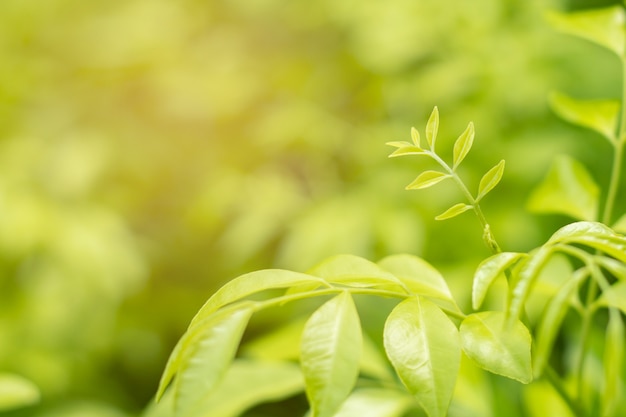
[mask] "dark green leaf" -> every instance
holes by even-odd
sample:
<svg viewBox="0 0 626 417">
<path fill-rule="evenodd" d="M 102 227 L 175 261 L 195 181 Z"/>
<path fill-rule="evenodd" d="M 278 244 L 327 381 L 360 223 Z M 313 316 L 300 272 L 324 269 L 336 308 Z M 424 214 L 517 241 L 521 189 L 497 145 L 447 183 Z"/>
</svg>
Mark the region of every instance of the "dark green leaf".
<svg viewBox="0 0 626 417">
<path fill-rule="evenodd" d="M 481 367 L 493 373 L 517 380 L 523 383 L 529 383 L 532 379 L 531 356 L 531 337 L 527 328 L 518 320 L 511 326 L 505 326 L 505 314 L 501 312 L 482 312 L 470 315 L 462 322 L 460 329 L 461 342 L 464 352 Z"/>
<path fill-rule="evenodd" d="M 472 299 L 472 305 L 475 310 L 479 309 L 484 299 L 489 288 L 496 278 L 502 274 L 507 269 L 520 259 L 526 255 L 521 253 L 509 252 L 503 252 L 492 256 L 480 263 L 474 276 L 473 282 Z"/>
<path fill-rule="evenodd" d="M 457 140 L 454 145 L 453 152 L 453 170 L 457 168 L 464 159 L 469 152 L 473 144 L 475 133 L 474 125 L 471 121 L 467 127 L 465 131 L 461 134 Z"/>
<path fill-rule="evenodd" d="M 388 356 L 400 378 L 408 389 L 417 399 L 429 417 L 442 417 L 446 416 L 453 392 L 460 365 L 460 343 L 457 329 L 447 316 L 435 304 L 420 296 L 403 301 L 397 305 L 386 320 L 384 331 L 384 345 Z"/>
<path fill-rule="evenodd" d="M 306 391 L 312 410 L 312 417 L 330 417 L 334 415 L 353 388 L 359 372 L 359 362 L 362 346 L 362 337 L 358 313 L 349 292 L 343 292 L 317 309 L 306 324 L 302 335 L 301 352 L 301 363 L 306 385 Z"/>
<path fill-rule="evenodd" d="M 478 194 L 475 201 L 479 201 L 494 188 L 495 188 L 502 178 L 505 166 L 505 162 L 506 161 L 502 160 L 487 172 L 481 179 L 479 185 Z"/>
<path fill-rule="evenodd" d="M 446 179 L 451 177 L 451 175 L 443 173 L 436 171 L 429 170 L 423 172 L 412 182 L 408 185 L 406 187 L 407 190 L 420 189 L 427 188 L 440 182 Z"/>
</svg>

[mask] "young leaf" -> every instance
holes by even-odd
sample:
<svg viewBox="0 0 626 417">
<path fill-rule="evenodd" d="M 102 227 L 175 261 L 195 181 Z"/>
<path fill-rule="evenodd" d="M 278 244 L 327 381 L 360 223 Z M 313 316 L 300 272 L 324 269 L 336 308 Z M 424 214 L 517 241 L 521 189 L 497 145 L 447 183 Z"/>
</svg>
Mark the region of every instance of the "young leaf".
<svg viewBox="0 0 626 417">
<path fill-rule="evenodd" d="M 501 160 L 497 165 L 492 168 L 486 173 L 482 177 L 479 184 L 478 194 L 475 201 L 479 201 L 496 186 L 500 181 L 503 175 L 505 165 L 505 161 Z"/>
<path fill-rule="evenodd" d="M 554 28 L 568 34 L 577 36 L 595 43 L 604 47 L 614 52 L 621 58 L 624 52 L 625 37 L 624 26 L 626 19 L 626 15 L 622 6 L 618 5 L 601 9 L 594 9 L 566 14 L 553 12 L 548 15 L 549 20 Z"/>
<path fill-rule="evenodd" d="M 472 122 L 470 122 L 464 132 L 458 138 L 454 145 L 453 152 L 453 170 L 455 170 L 463 160 L 469 152 L 473 144 L 474 137 L 475 133 L 474 126 Z"/>
<path fill-rule="evenodd" d="M 426 126 L 426 136 L 429 147 L 431 151 L 435 151 L 435 144 L 439 126 L 439 115 L 438 108 L 435 106 L 430 116 Z"/>
<path fill-rule="evenodd" d="M 443 213 L 435 217 L 435 220 L 443 220 L 447 219 L 452 218 L 464 212 L 473 208 L 473 206 L 462 203 L 459 203 L 451 207 Z"/>
<path fill-rule="evenodd" d="M 602 391 L 603 395 L 602 408 L 602 417 L 609 417 L 615 415 L 615 409 L 619 403 L 622 397 L 622 391 L 621 387 L 624 359 L 625 336 L 624 325 L 621 315 L 615 310 L 611 310 L 609 316 L 609 320 L 607 328 L 605 345 L 603 361 L 604 365 L 604 385 Z"/>
<path fill-rule="evenodd" d="M 523 383 L 529 383 L 532 379 L 531 356 L 531 337 L 527 328 L 518 320 L 511 326 L 505 326 L 505 316 L 503 312 L 482 312 L 467 316 L 462 323 L 460 329 L 461 342 L 464 352 L 475 362 L 487 371 L 517 380 Z"/>
<path fill-rule="evenodd" d="M 32 382 L 18 375 L 6 373 L 0 373 L 0 413 L 11 410 L 31 405 L 37 403 L 40 399 L 40 393 L 38 387 Z"/>
<path fill-rule="evenodd" d="M 180 355 L 171 362 L 177 367 L 173 370 L 177 374 L 173 388 L 173 396 L 174 408 L 177 414 L 194 407 L 207 396 L 224 375 L 234 357 L 242 335 L 253 312 L 252 306 L 246 302 L 242 307 L 225 309 L 218 312 L 201 323 L 191 327 L 179 342 L 181 349 L 175 349 L 175 354 Z M 159 393 L 163 392 L 168 381 L 164 380 L 159 388 Z M 170 372 L 166 369 L 164 376 Z"/>
<path fill-rule="evenodd" d="M 358 313 L 349 292 L 343 292 L 317 309 L 307 322 L 303 332 L 301 346 L 301 362 L 306 388 L 306 393 L 312 408 L 312 417 L 330 417 L 334 415 L 353 388 L 359 372 L 359 361 L 362 344 L 362 336 Z"/>
<path fill-rule="evenodd" d="M 421 144 L 420 135 L 418 131 L 413 126 L 411 129 L 411 135 L 413 143 L 416 147 L 421 148 Z"/>
<path fill-rule="evenodd" d="M 406 187 L 407 190 L 420 189 L 427 188 L 436 184 L 446 179 L 452 177 L 448 174 L 443 173 L 436 171 L 429 170 L 423 172 L 412 182 L 408 185 Z"/>
<path fill-rule="evenodd" d="M 619 282 L 614 284 L 609 288 L 603 291 L 601 297 L 597 300 L 601 305 L 616 308 L 620 310 L 626 314 L 626 282 Z"/>
<path fill-rule="evenodd" d="M 460 343 L 457 329 L 447 316 L 435 304 L 420 296 L 400 302 L 392 311 L 386 321 L 384 329 L 384 346 L 390 360 L 403 383 L 416 398 L 429 417 L 442 417 L 446 416 L 453 392 L 460 365 Z"/>
<path fill-rule="evenodd" d="M 413 407 L 414 399 L 407 394 L 396 390 L 381 388 L 366 388 L 357 390 L 351 395 L 348 398 L 334 417 L 400 417 L 404 416 L 407 410 Z"/>
<path fill-rule="evenodd" d="M 575 124 L 592 129 L 606 137 L 612 144 L 616 139 L 616 132 L 618 115 L 620 106 L 618 101 L 614 100 L 576 100 L 560 93 L 553 93 L 550 98 L 550 102 L 554 110 L 561 118 Z"/>
<path fill-rule="evenodd" d="M 556 158 L 546 178 L 531 194 L 528 204 L 528 209 L 535 212 L 564 214 L 579 220 L 593 221 L 597 218 L 599 189 L 586 169 L 582 164 L 570 157 L 562 155 Z"/>
<path fill-rule="evenodd" d="M 397 149 L 392 153 L 389 156 L 390 158 L 395 157 L 409 155 L 425 155 L 427 152 L 420 148 L 411 145 L 411 146 L 402 147 Z"/>
<path fill-rule="evenodd" d="M 626 214 L 623 214 L 618 220 L 612 227 L 614 230 L 620 233 L 626 233 Z"/>
<path fill-rule="evenodd" d="M 472 296 L 472 305 L 475 310 L 479 309 L 484 299 L 489 288 L 496 278 L 502 274 L 507 269 L 520 259 L 526 255 L 522 253 L 508 252 L 501 252 L 486 259 L 480 263 L 475 274 L 474 273 Z"/>
<path fill-rule="evenodd" d="M 543 314 L 536 333 L 536 343 L 533 358 L 533 365 L 535 378 L 541 376 L 550 356 L 557 333 L 570 305 L 570 301 L 576 292 L 582 280 L 588 276 L 586 268 L 576 270 L 576 272 L 573 277 L 565 283 L 554 297 L 549 302 Z"/>
</svg>

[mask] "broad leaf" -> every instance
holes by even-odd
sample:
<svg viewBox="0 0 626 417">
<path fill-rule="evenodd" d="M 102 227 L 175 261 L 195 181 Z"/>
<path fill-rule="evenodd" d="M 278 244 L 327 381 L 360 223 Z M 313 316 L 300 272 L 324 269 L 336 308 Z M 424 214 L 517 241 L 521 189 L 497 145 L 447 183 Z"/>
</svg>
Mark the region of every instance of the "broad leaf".
<svg viewBox="0 0 626 417">
<path fill-rule="evenodd" d="M 464 159 L 469 152 L 473 144 L 475 133 L 474 124 L 470 122 L 464 132 L 458 138 L 454 145 L 453 152 L 453 170 L 457 168 Z"/>
<path fill-rule="evenodd" d="M 173 375 L 177 374 L 172 388 L 175 412 L 182 412 L 195 406 L 200 401 L 209 394 L 225 373 L 234 357 L 242 335 L 253 312 L 251 304 L 245 303 L 237 308 L 226 308 L 216 313 L 202 322 L 190 328 L 180 340 L 166 366 L 157 394 L 157 399 L 161 396 Z"/>
<path fill-rule="evenodd" d="M 624 24 L 626 20 L 626 16 L 623 7 L 620 5 L 599 9 L 594 9 L 566 14 L 553 12 L 548 15 L 549 19 L 554 28 L 563 32 L 583 38 L 602 46 L 616 53 L 621 58 L 624 53 L 625 35 Z"/>
<path fill-rule="evenodd" d="M 505 316 L 503 312 L 482 312 L 467 316 L 462 323 L 460 329 L 461 342 L 464 352 L 477 364 L 488 371 L 514 379 L 524 383 L 529 383 L 532 379 L 531 356 L 531 337 L 527 328 L 518 320 L 511 326 L 505 326 Z"/>
<path fill-rule="evenodd" d="M 418 131 L 418 130 L 413 127 L 411 129 L 411 136 L 414 146 L 421 148 L 421 144 L 420 135 Z"/>
<path fill-rule="evenodd" d="M 541 318 L 536 334 L 536 341 L 533 359 L 533 365 L 535 378 L 541 376 L 551 354 L 556 336 L 567 311 L 570 306 L 570 301 L 575 294 L 582 280 L 588 276 L 586 268 L 578 270 L 561 288 L 557 294 L 550 300 Z"/>
<path fill-rule="evenodd" d="M 306 385 L 306 393 L 312 409 L 312 417 L 329 417 L 334 415 L 352 390 L 358 376 L 362 341 L 361 329 L 357 310 L 351 297 L 348 292 L 343 292 L 317 309 L 307 322 L 303 332 L 301 346 L 301 363 Z"/>
<path fill-rule="evenodd" d="M 475 274 L 474 273 L 472 296 L 472 305 L 475 310 L 479 309 L 483 302 L 488 290 L 497 277 L 519 260 L 526 255 L 522 253 L 508 252 L 503 252 L 492 256 L 480 263 Z"/>
<path fill-rule="evenodd" d="M 626 281 L 622 281 L 614 284 L 609 288 L 603 291 L 602 295 L 598 300 L 599 304 L 604 306 L 617 308 L 626 314 Z"/>
<path fill-rule="evenodd" d="M 502 178 L 505 166 L 505 162 L 506 161 L 502 160 L 487 172 L 483 176 L 480 181 L 476 201 L 479 201 L 494 188 L 496 187 Z"/>
<path fill-rule="evenodd" d="M 455 217 L 473 208 L 474 206 L 462 203 L 458 203 L 451 207 L 441 214 L 435 217 L 435 220 L 443 220 Z"/>
<path fill-rule="evenodd" d="M 595 182 L 582 164 L 568 156 L 559 156 L 555 160 L 548 174 L 544 180 L 531 194 L 528 204 L 529 210 L 540 213 L 551 213 L 564 214 L 579 220 L 593 221 L 597 219 L 599 189 Z"/>
<path fill-rule="evenodd" d="M 578 237 L 591 235 L 601 237 L 609 237 L 616 236 L 615 232 L 605 225 L 599 222 L 582 221 L 578 222 L 574 222 L 562 227 L 553 234 L 548 241 L 548 243 L 570 242 L 575 240 Z"/>
<path fill-rule="evenodd" d="M 336 255 L 324 261 L 308 271 L 309 274 L 317 276 L 330 283 L 337 284 L 348 285 L 354 287 L 374 287 L 406 292 L 405 284 L 391 273 L 386 271 L 376 264 L 363 258 L 353 255 Z"/>
<path fill-rule="evenodd" d="M 423 172 L 412 182 L 408 185 L 406 187 L 407 190 L 420 189 L 427 188 L 436 184 L 446 179 L 451 177 L 451 175 L 436 171 L 429 170 Z"/>
<path fill-rule="evenodd" d="M 550 102 L 553 108 L 559 116 L 568 121 L 577 125 L 589 128 L 603 135 L 612 143 L 616 140 L 616 134 L 618 115 L 620 107 L 618 101 L 612 100 L 576 100 L 560 93 L 552 93 Z"/>
<path fill-rule="evenodd" d="M 4 373 L 0 373 L 0 412 L 11 410 L 35 404 L 40 401 L 40 392 L 37 386 L 32 382 L 16 374 Z"/>
<path fill-rule="evenodd" d="M 450 403 L 460 365 L 460 343 L 457 329 L 447 316 L 435 304 L 420 296 L 400 302 L 392 311 L 384 326 L 384 345 L 388 356 L 400 378 L 411 393 L 415 395 L 420 404 L 429 417 L 445 417 Z"/>
<path fill-rule="evenodd" d="M 327 284 L 323 279 L 306 274 L 284 270 L 276 269 L 267 269 L 245 274 L 234 279 L 228 282 L 223 286 L 205 303 L 192 320 L 192 325 L 204 319 L 221 307 L 259 292 L 271 289 L 276 289 L 285 288 L 303 285 L 310 286 L 308 285 L 318 286 Z"/>
<path fill-rule="evenodd" d="M 602 405 L 602 416 L 614 416 L 616 407 L 622 399 L 622 389 L 621 385 L 623 376 L 625 337 L 624 325 L 621 314 L 614 310 L 609 313 L 609 320 L 607 328 L 603 361 L 604 365 L 604 383 L 602 389 L 602 394 L 603 398 Z"/>
<path fill-rule="evenodd" d="M 439 115 L 438 108 L 435 106 L 430 116 L 426 126 L 426 137 L 429 147 L 431 151 L 435 151 L 435 146 L 439 125 Z"/>
<path fill-rule="evenodd" d="M 412 407 L 414 402 L 413 398 L 397 390 L 378 388 L 367 388 L 357 390 L 346 400 L 338 412 L 333 417 L 400 417 L 405 415 L 406 411 Z"/>
<path fill-rule="evenodd" d="M 578 238 L 572 240 L 572 243 L 587 245 L 604 253 L 614 257 L 622 262 L 626 263 L 626 239 L 618 237 L 617 235 L 610 237 L 599 237 L 591 235 L 576 237 Z"/>
</svg>

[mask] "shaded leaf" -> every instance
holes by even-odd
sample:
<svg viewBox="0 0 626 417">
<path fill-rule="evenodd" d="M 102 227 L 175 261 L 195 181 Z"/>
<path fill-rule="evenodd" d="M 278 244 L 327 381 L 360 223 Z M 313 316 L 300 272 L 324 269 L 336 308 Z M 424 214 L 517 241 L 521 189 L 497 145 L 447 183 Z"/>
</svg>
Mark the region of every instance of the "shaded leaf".
<svg viewBox="0 0 626 417">
<path fill-rule="evenodd" d="M 472 294 L 472 305 L 475 310 L 479 309 L 484 299 L 489 288 L 496 278 L 502 274 L 507 269 L 520 259 L 526 255 L 522 253 L 508 252 L 501 252 L 486 259 L 480 263 L 474 276 Z"/>
<path fill-rule="evenodd" d="M 550 102 L 552 107 L 559 116 L 568 121 L 577 125 L 589 128 L 603 135 L 612 143 L 616 140 L 616 136 L 617 123 L 620 106 L 618 101 L 614 100 L 577 100 L 560 93 L 553 93 L 550 98 Z"/>
<path fill-rule="evenodd" d="M 469 152 L 473 144 L 475 133 L 474 124 L 470 122 L 464 132 L 458 138 L 454 145 L 453 152 L 453 170 L 457 168 L 458 166 L 464 159 Z"/>
<path fill-rule="evenodd" d="M 16 409 L 35 404 L 40 401 L 40 392 L 38 388 L 34 383 L 27 379 L 18 375 L 10 373 L 0 373 L 0 412 Z"/>
<path fill-rule="evenodd" d="M 443 213 L 435 217 L 435 220 L 443 220 L 447 219 L 452 218 L 469 210 L 473 208 L 473 206 L 462 203 L 458 203 L 447 210 Z"/>
<path fill-rule="evenodd" d="M 505 314 L 501 312 L 482 312 L 466 316 L 460 327 L 460 334 L 463 350 L 473 361 L 483 368 L 493 373 L 517 380 L 523 383 L 529 383 L 532 379 L 531 356 L 531 337 L 527 328 L 518 320 L 511 326 L 505 326 Z"/>
<path fill-rule="evenodd" d="M 604 377 L 602 393 L 602 417 L 610 417 L 615 415 L 615 410 L 622 398 L 622 389 L 621 385 L 623 376 L 625 337 L 624 324 L 621 315 L 615 310 L 611 310 L 609 316 L 609 321 L 607 327 L 604 354 L 603 360 L 604 368 Z"/>
<path fill-rule="evenodd" d="M 306 393 L 312 408 L 312 417 L 329 417 L 334 415 L 353 388 L 359 372 L 359 359 L 361 354 L 362 338 L 358 313 L 349 292 L 343 292 L 317 309 L 307 322 L 303 332 L 301 346 L 301 363 L 306 386 Z"/>
<path fill-rule="evenodd" d="M 562 13 L 552 12 L 548 16 L 550 22 L 554 28 L 568 34 L 577 36 L 595 43 L 604 47 L 614 52 L 621 58 L 624 52 L 625 33 L 624 28 L 624 24 L 626 20 L 626 16 L 622 6 L 614 6 L 601 9 L 594 9 L 571 13 L 566 14 Z"/>
<path fill-rule="evenodd" d="M 586 268 L 578 270 L 561 288 L 558 292 L 548 303 L 539 323 L 536 334 L 536 342 L 533 357 L 534 376 L 539 378 L 550 358 L 556 336 L 570 305 L 570 301 L 575 294 L 582 280 L 588 276 Z"/>
<path fill-rule="evenodd" d="M 429 147 L 431 151 L 435 151 L 435 146 L 439 125 L 439 114 L 437 106 L 435 106 L 430 116 L 426 126 L 426 136 Z"/>
<path fill-rule="evenodd" d="M 452 396 L 460 364 L 460 343 L 457 329 L 447 316 L 435 304 L 420 296 L 400 302 L 392 311 L 386 321 L 384 329 L 384 346 L 390 360 L 403 383 L 416 398 L 429 417 L 442 417 L 446 415 Z"/>
<path fill-rule="evenodd" d="M 487 172 L 483 176 L 480 181 L 476 201 L 479 201 L 494 188 L 495 188 L 502 178 L 505 166 L 505 162 L 506 161 L 502 160 Z"/>
<path fill-rule="evenodd" d="M 407 190 L 417 189 L 421 189 L 429 187 L 438 183 L 446 179 L 451 177 L 451 175 L 443 173 L 436 171 L 429 170 L 423 172 L 412 182 L 408 185 L 406 187 Z"/>
<path fill-rule="evenodd" d="M 348 398 L 334 417 L 400 417 L 404 415 L 406 411 L 413 406 L 414 399 L 406 394 L 395 390 L 379 388 L 367 388 L 357 390 L 351 395 Z"/>
<path fill-rule="evenodd" d="M 540 213 L 551 213 L 564 214 L 579 220 L 593 221 L 597 218 L 599 189 L 595 182 L 582 164 L 570 157 L 562 155 L 556 158 L 548 174 L 544 180 L 531 194 L 528 204 L 529 210 Z"/>
</svg>

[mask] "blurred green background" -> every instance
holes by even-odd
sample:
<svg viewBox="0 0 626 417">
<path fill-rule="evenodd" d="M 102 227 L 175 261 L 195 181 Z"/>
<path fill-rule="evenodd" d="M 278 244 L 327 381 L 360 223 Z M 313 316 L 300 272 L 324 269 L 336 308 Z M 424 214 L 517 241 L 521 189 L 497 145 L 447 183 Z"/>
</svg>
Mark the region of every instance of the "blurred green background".
<svg viewBox="0 0 626 417">
<path fill-rule="evenodd" d="M 589 165 L 599 183 L 605 185 L 609 148 L 599 136 L 561 123 L 548 109 L 547 96 L 554 88 L 579 97 L 619 97 L 619 68 L 606 51 L 552 32 L 542 17 L 547 9 L 566 10 L 613 4 L 617 1 L 531 0 L 169 0 L 1 0 L 0 5 L 0 371 L 27 377 L 40 388 L 42 399 L 35 405 L 4 414 L 12 416 L 134 416 L 150 402 L 169 352 L 195 312 L 220 284 L 244 272 L 269 267 L 305 270 L 330 255 L 347 252 L 374 260 L 402 251 L 422 256 L 444 272 L 463 301 L 474 269 L 487 254 L 478 223 L 468 215 L 439 223 L 432 218 L 461 199 L 452 185 L 411 193 L 403 189 L 429 162 L 415 158 L 388 159 L 387 141 L 408 140 L 411 125 L 422 131 L 432 107 L 438 105 L 441 116 L 439 148 L 446 155 L 469 121 L 476 123 L 476 142 L 461 172 L 474 187 L 484 172 L 503 158 L 507 160 L 504 180 L 482 205 L 498 239 L 505 250 L 527 250 L 540 244 L 565 218 L 528 215 L 524 208 L 527 193 L 540 181 L 556 154 L 569 153 Z"/>
</svg>

